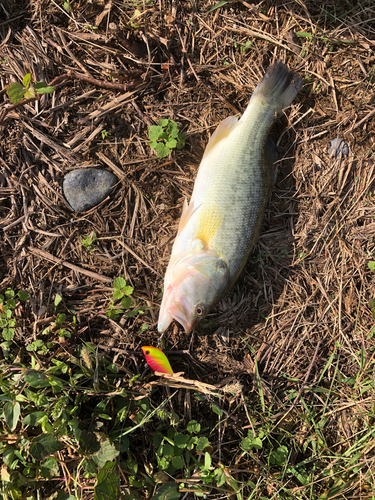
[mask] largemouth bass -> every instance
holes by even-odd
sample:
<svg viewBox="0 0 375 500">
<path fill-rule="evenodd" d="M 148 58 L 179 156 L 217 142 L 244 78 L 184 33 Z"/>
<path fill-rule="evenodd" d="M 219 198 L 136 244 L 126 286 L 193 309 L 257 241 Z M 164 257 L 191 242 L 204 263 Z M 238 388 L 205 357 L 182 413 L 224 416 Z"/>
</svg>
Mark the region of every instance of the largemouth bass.
<svg viewBox="0 0 375 500">
<path fill-rule="evenodd" d="M 291 71 L 281 62 L 276 62 L 269 68 L 256 88 L 242 117 L 228 117 L 219 124 L 208 143 L 198 171 L 189 205 L 185 201 L 176 239 L 174 243 L 164 282 L 164 293 L 159 316 L 158 331 L 163 333 L 174 319 L 182 325 L 187 333 L 202 319 L 233 285 L 242 270 L 258 236 L 271 189 L 272 169 L 267 161 L 267 139 L 270 128 L 277 115 L 292 102 L 304 82 L 297 74 Z"/>
</svg>

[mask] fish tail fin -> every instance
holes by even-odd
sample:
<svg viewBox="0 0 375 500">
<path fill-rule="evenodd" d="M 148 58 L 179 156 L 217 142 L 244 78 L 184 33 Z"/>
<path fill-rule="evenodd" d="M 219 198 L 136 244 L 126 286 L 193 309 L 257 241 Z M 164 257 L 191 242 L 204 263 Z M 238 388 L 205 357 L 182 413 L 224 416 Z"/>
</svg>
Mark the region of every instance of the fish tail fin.
<svg viewBox="0 0 375 500">
<path fill-rule="evenodd" d="M 252 96 L 251 100 L 261 98 L 271 101 L 275 104 L 275 111 L 278 112 L 290 105 L 293 100 L 303 85 L 303 79 L 294 72 L 289 70 L 287 66 L 281 62 L 275 62 L 269 67 L 261 81 L 256 88 Z"/>
</svg>

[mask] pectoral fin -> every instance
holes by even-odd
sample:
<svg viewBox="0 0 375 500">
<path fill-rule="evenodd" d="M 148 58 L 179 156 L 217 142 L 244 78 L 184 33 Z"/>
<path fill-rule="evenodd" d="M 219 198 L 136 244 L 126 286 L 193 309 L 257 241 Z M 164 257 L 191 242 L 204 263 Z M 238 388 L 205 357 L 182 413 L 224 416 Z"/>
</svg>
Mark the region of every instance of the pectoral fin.
<svg viewBox="0 0 375 500">
<path fill-rule="evenodd" d="M 220 122 L 218 126 L 212 135 L 206 147 L 203 158 L 212 151 L 219 142 L 228 137 L 237 125 L 238 123 L 238 117 L 234 116 L 230 116 L 225 119 L 221 122 Z"/>
<path fill-rule="evenodd" d="M 213 204 L 206 206 L 206 203 L 203 203 L 202 210 L 200 216 L 198 220 L 198 224 L 197 231 L 195 237 L 199 240 L 201 240 L 206 248 L 210 245 L 209 244 L 217 232 L 223 220 L 223 213 Z"/>
</svg>

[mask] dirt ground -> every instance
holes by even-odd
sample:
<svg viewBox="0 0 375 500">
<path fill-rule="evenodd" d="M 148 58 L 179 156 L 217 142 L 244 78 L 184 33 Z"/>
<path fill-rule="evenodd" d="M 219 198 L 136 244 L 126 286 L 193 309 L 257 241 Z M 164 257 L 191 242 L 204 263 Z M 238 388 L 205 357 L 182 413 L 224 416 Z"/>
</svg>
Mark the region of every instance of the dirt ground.
<svg viewBox="0 0 375 500">
<path fill-rule="evenodd" d="M 199 163 L 209 137 L 224 117 L 243 112 L 255 87 L 272 61 L 281 60 L 306 80 L 300 94 L 272 128 L 271 135 L 279 147 L 278 175 L 258 242 L 243 273 L 231 292 L 218 304 L 206 322 L 189 337 L 175 324 L 165 337 L 167 351 L 191 350 L 193 362 L 189 376 L 214 385 L 223 380 L 240 381 L 245 399 L 259 398 L 259 381 L 266 405 L 278 405 L 275 420 L 304 411 L 299 399 L 307 386 L 329 388 L 336 369 L 344 382 L 326 417 L 330 445 L 348 449 L 360 425 L 372 423 L 373 387 L 351 386 L 349 381 L 371 371 L 375 351 L 374 320 L 370 299 L 374 299 L 375 273 L 367 264 L 375 259 L 374 180 L 375 7 L 371 0 L 353 1 L 226 2 L 214 11 L 215 1 L 70 1 L 67 10 L 61 0 L 3 1 L 0 16 L 1 139 L 0 144 L 0 293 L 8 287 L 29 290 L 32 299 L 21 317 L 14 342 L 25 347 L 53 317 L 55 294 L 62 295 L 64 312 L 77 316 L 77 328 L 60 348 L 68 351 L 83 340 L 98 345 L 108 354 L 114 348 L 137 354 L 132 359 L 134 371 L 143 371 L 140 345 L 157 345 L 158 337 L 156 326 L 164 275 L 185 197 L 189 199 Z M 62 176 L 72 169 L 99 166 L 111 170 L 120 179 L 113 193 L 97 207 L 85 213 L 72 212 L 61 192 Z M 174 119 L 187 137 L 185 147 L 160 160 L 148 146 L 148 129 L 162 118 Z M 133 288 L 138 305 L 152 307 L 145 314 L 113 321 L 104 314 L 110 306 L 115 278 L 122 275 Z M 10 83 L 21 80 L 29 72 L 34 80 L 54 84 L 55 92 L 3 113 L 11 104 L 5 92 Z M 339 136 L 349 145 L 349 156 L 335 159 L 328 155 L 329 142 Z M 82 238 L 96 232 L 95 252 L 84 248 Z M 173 356 L 176 368 L 190 369 L 184 356 Z M 298 431 L 302 443 L 306 432 L 301 419 Z M 189 411 L 193 416 L 199 409 L 193 406 Z M 341 359 L 335 369 L 331 361 Z"/>
</svg>

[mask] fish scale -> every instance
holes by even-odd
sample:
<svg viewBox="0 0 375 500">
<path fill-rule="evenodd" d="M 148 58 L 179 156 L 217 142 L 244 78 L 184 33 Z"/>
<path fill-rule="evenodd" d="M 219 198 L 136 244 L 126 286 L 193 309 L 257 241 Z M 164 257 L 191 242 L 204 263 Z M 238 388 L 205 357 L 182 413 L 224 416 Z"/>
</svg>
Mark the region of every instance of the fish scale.
<svg viewBox="0 0 375 500">
<path fill-rule="evenodd" d="M 164 282 L 164 293 L 159 317 L 158 330 L 163 333 L 173 319 L 181 323 L 187 333 L 205 316 L 234 283 L 241 271 L 258 237 L 271 188 L 271 169 L 265 158 L 265 150 L 268 134 L 273 122 L 282 109 L 290 104 L 302 85 L 302 79 L 279 62 L 271 66 L 254 92 L 249 104 L 240 120 L 235 117 L 230 117 L 221 122 L 208 143 L 196 178 L 190 204 L 185 204 Z"/>
</svg>

